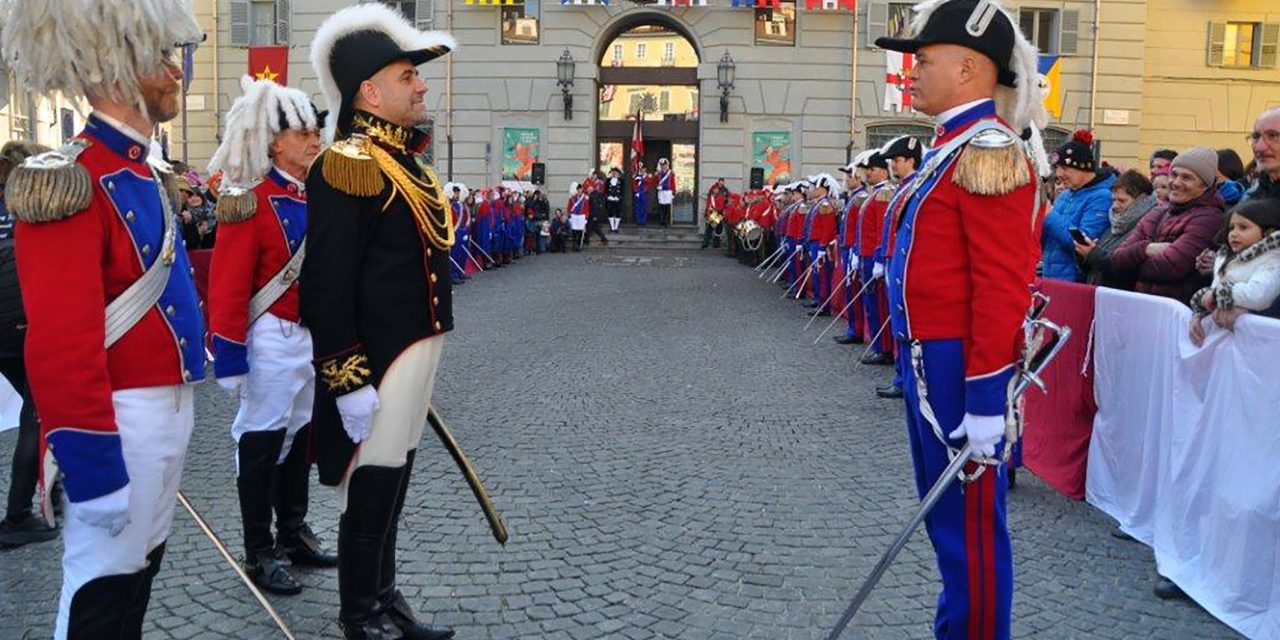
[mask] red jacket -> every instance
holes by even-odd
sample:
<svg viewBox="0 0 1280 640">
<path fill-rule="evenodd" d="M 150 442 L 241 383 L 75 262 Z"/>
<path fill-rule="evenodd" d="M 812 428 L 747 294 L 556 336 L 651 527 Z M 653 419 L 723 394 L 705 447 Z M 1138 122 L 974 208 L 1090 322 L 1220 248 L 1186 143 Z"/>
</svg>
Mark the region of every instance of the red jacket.
<svg viewBox="0 0 1280 640">
<path fill-rule="evenodd" d="M 806 219 L 806 213 L 805 204 L 803 201 L 798 203 L 793 203 L 787 206 L 787 215 L 785 236 L 790 239 L 795 240 L 799 240 L 803 238 Z"/>
<path fill-rule="evenodd" d="M 257 200 L 257 208 L 252 216 L 242 221 L 229 221 L 221 217 L 210 271 L 209 294 L 210 328 L 212 335 L 215 375 L 220 378 L 248 373 L 246 337 L 250 299 L 290 260 L 305 236 L 307 220 L 305 188 L 303 183 L 291 180 L 274 167 L 253 190 Z M 298 285 L 296 280 L 268 310 L 273 315 L 292 322 L 299 322 Z"/>
<path fill-rule="evenodd" d="M 676 191 L 676 178 L 674 172 L 670 171 L 664 172 L 659 172 L 656 177 L 656 184 L 659 191 Z"/>
<path fill-rule="evenodd" d="M 825 247 L 836 239 L 838 223 L 838 209 L 836 203 L 828 197 L 824 197 L 813 206 L 813 220 L 810 229 L 810 241 L 818 243 L 821 247 Z"/>
<path fill-rule="evenodd" d="M 177 241 L 167 284 L 157 304 L 110 349 L 105 347 L 104 308 L 140 278 L 161 252 L 165 206 L 146 160 L 149 145 L 104 122 L 95 113 L 77 139 L 89 144 L 76 161 L 87 171 L 93 195 L 88 207 L 51 222 L 27 222 L 16 206 L 16 260 L 29 328 L 25 349 L 27 375 L 41 419 L 42 443 L 51 449 L 65 475 L 65 491 L 73 503 L 109 494 L 128 483 L 112 400 L 113 390 L 176 385 L 204 378 L 204 320 L 185 247 Z"/>
<path fill-rule="evenodd" d="M 855 243 L 859 257 L 865 258 L 874 256 L 882 238 L 883 225 L 889 202 L 894 192 L 894 188 L 892 184 L 885 182 L 872 187 L 869 196 L 864 202 L 858 215 L 858 220 Z"/>
</svg>

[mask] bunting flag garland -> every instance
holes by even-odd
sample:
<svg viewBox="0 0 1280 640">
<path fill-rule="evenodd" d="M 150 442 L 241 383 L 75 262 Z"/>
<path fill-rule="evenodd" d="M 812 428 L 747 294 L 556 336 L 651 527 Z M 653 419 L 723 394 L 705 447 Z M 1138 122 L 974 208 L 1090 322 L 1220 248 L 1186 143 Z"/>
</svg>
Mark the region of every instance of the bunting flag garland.
<svg viewBox="0 0 1280 640">
<path fill-rule="evenodd" d="M 914 58 L 913 54 L 891 51 L 886 51 L 886 71 L 883 110 L 900 112 L 912 109 L 912 100 L 909 91 L 911 84 L 909 77 L 914 64 Z"/>
<path fill-rule="evenodd" d="M 806 4 L 806 9 L 812 11 L 820 11 L 841 10 L 856 11 L 856 0 L 805 0 Z"/>
<path fill-rule="evenodd" d="M 775 9 L 780 8 L 780 4 L 781 0 L 732 0 L 732 6 L 736 7 L 775 8 Z"/>
<path fill-rule="evenodd" d="M 679 6 L 707 6 L 707 0 L 657 0 L 655 4 L 657 6 L 666 6 L 670 7 Z"/>
</svg>

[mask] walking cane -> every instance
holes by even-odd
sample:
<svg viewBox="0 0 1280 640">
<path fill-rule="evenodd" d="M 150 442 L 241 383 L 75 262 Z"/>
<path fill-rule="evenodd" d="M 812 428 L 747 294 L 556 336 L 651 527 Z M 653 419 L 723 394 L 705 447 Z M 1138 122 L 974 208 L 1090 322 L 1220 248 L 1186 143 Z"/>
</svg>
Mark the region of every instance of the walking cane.
<svg viewBox="0 0 1280 640">
<path fill-rule="evenodd" d="M 229 552 L 209 525 L 190 503 L 182 491 L 178 491 L 176 496 L 179 503 L 183 506 L 203 532 L 241 580 L 248 588 L 288 640 L 295 640 L 295 636 L 274 608 L 248 576 L 240 565 Z"/>
<path fill-rule="evenodd" d="M 852 306 L 863 294 L 873 280 L 869 280 L 855 295 L 845 306 L 832 320 L 813 342 L 816 345 L 821 339 L 834 325 L 841 316 L 852 307 Z"/>
</svg>

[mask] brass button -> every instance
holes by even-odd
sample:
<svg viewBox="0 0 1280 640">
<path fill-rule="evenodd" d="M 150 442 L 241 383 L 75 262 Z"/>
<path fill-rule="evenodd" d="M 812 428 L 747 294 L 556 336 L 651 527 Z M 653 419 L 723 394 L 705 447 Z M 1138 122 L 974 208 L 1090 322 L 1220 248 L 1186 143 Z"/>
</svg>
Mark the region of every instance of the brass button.
<svg viewBox="0 0 1280 640">
<path fill-rule="evenodd" d="M 431 283 L 436 283 L 437 281 L 437 276 L 435 273 L 431 273 L 429 278 Z"/>
<path fill-rule="evenodd" d="M 149 244 L 143 246 L 141 250 L 142 254 L 146 255 L 150 255 L 151 248 Z"/>
<path fill-rule="evenodd" d="M 171 317 L 175 315 L 177 309 L 172 305 L 168 305 L 165 310 L 166 315 Z"/>
<path fill-rule="evenodd" d="M 185 338 L 180 338 L 179 343 L 180 347 L 186 347 L 188 343 L 187 339 Z"/>
<path fill-rule="evenodd" d="M 426 251 L 426 256 L 430 258 L 433 254 L 432 255 L 432 250 L 431 248 L 427 248 Z"/>
<path fill-rule="evenodd" d="M 107 189 L 110 191 L 114 191 L 114 182 L 112 181 L 108 181 L 107 184 Z"/>
<path fill-rule="evenodd" d="M 442 327 L 441 323 L 437 320 L 434 324 L 434 328 L 436 331 L 440 331 Z"/>
<path fill-rule="evenodd" d="M 135 218 L 136 218 L 135 213 L 131 210 L 126 213 L 125 217 L 128 222 L 134 222 Z"/>
<path fill-rule="evenodd" d="M 287 219 L 283 219 L 282 221 L 282 225 L 286 227 L 288 227 L 290 225 L 290 221 Z"/>
<path fill-rule="evenodd" d="M 433 295 L 431 302 L 433 306 L 438 305 L 439 301 L 438 297 L 434 296 Z"/>
</svg>

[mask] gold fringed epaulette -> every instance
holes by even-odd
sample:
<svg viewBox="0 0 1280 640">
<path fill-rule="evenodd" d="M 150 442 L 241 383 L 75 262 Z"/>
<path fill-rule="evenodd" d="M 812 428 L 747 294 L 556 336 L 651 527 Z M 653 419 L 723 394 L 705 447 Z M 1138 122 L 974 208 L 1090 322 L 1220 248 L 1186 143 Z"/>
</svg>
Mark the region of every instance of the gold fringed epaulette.
<svg viewBox="0 0 1280 640">
<path fill-rule="evenodd" d="M 889 202 L 892 200 L 894 193 L 894 189 L 890 188 L 884 188 L 877 191 L 875 197 L 876 201 L 883 202 Z"/>
<path fill-rule="evenodd" d="M 164 189 L 164 193 L 169 200 L 171 209 L 175 213 L 181 211 L 185 200 L 182 195 L 182 187 L 187 183 L 185 177 L 179 176 L 171 170 L 170 166 L 148 161 L 159 176 Z"/>
<path fill-rule="evenodd" d="M 341 192 L 358 197 L 372 197 L 380 194 L 385 186 L 385 180 L 377 162 L 366 150 L 366 145 L 371 144 L 362 135 L 335 142 L 326 149 L 323 157 L 322 176 L 326 183 Z"/>
<path fill-rule="evenodd" d="M 234 185 L 224 185 L 220 190 L 215 211 L 216 220 L 220 224 L 232 224 L 246 221 L 252 218 L 256 212 L 258 201 L 257 194 L 249 187 Z"/>
<path fill-rule="evenodd" d="M 77 162 L 77 157 L 89 146 L 88 142 L 77 139 L 60 149 L 31 156 L 11 172 L 5 188 L 5 202 L 16 219 L 29 223 L 41 223 L 61 220 L 87 208 L 92 200 L 92 179 L 86 168 Z"/>
<path fill-rule="evenodd" d="M 953 173 L 953 182 L 966 191 L 975 195 L 994 196 L 1007 194 L 1031 182 L 1031 173 L 1026 154 L 1017 138 L 1000 129 L 989 129 L 973 137 L 961 152 Z"/>
</svg>

